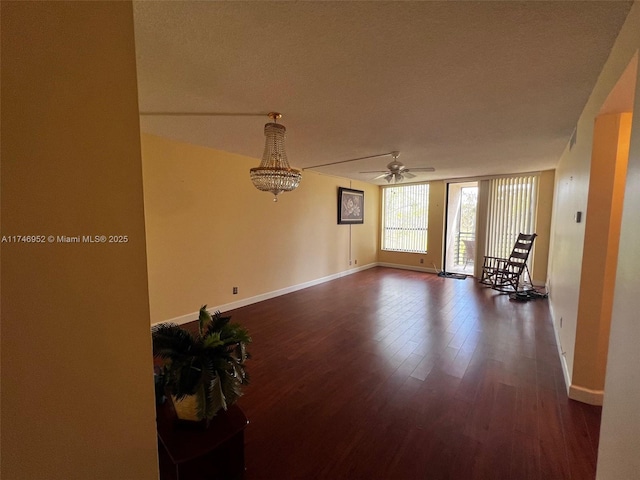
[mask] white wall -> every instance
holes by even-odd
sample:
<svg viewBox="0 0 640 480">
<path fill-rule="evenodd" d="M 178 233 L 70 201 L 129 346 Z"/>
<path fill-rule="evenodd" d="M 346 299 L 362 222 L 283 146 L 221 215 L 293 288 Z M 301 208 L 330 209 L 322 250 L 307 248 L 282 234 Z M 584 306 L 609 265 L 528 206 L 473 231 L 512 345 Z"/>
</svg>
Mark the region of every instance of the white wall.
<svg viewBox="0 0 640 480">
<path fill-rule="evenodd" d="M 636 82 L 634 117 L 631 139 L 613 312 L 612 316 L 597 474 L 598 480 L 632 480 L 640 478 L 640 417 L 638 406 L 640 402 L 640 323 L 638 315 L 640 308 L 640 239 L 640 93 Z M 581 116 L 577 128 L 577 142 L 572 150 L 566 149 L 556 171 L 556 192 L 554 210 L 552 250 L 549 267 L 550 296 L 555 328 L 558 333 L 564 355 L 566 374 L 570 384 L 576 338 L 578 305 L 585 227 L 585 223 L 575 223 L 572 218 L 576 211 L 586 212 L 594 123 L 608 96 L 640 48 L 640 4 L 637 0 L 633 6 Z"/>
<path fill-rule="evenodd" d="M 590 213 L 587 209 L 595 118 L 599 115 L 609 95 L 636 53 L 639 46 L 638 36 L 640 32 L 640 5 L 636 2 L 633 7 L 577 124 L 577 142 L 571 149 L 567 145 L 556 170 L 556 188 L 553 217 L 552 251 L 550 256 L 548 280 L 550 291 L 551 308 L 560 345 L 567 384 L 572 386 L 572 377 L 575 367 L 574 362 L 578 321 L 578 310 L 585 235 L 585 226 Z M 601 399 L 602 391 L 585 391 L 586 395 Z M 579 223 L 574 222 L 574 215 L 579 211 L 583 212 L 583 221 Z"/>
<path fill-rule="evenodd" d="M 597 478 L 601 480 L 631 480 L 640 478 L 640 318 L 640 221 L 640 79 L 636 74 L 636 84 L 634 112 L 620 240 L 616 283 L 611 328 L 598 460 Z M 616 58 L 619 52 L 640 49 L 640 4 L 636 1 L 613 51 L 612 58 Z"/>
</svg>

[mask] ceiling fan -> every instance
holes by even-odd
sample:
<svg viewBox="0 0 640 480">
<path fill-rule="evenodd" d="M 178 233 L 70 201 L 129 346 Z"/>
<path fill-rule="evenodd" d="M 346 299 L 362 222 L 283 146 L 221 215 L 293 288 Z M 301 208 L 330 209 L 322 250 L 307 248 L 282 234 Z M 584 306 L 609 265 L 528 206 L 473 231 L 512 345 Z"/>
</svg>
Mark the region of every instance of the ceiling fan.
<svg viewBox="0 0 640 480">
<path fill-rule="evenodd" d="M 398 161 L 399 151 L 391 152 L 393 159 L 387 166 L 387 171 L 372 171 L 358 172 L 361 173 L 377 173 L 381 174 L 371 180 L 377 180 L 383 178 L 389 183 L 399 183 L 406 179 L 416 178 L 412 171 L 433 172 L 435 169 L 431 167 L 423 167 L 410 169 L 405 166 L 402 162 Z"/>
</svg>

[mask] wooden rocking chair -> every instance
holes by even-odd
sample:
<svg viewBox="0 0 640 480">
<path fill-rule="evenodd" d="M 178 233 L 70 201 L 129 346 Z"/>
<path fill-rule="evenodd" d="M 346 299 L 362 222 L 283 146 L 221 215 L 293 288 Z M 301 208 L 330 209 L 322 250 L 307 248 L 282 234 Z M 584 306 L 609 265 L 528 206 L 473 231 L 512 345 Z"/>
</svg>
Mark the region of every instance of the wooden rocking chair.
<svg viewBox="0 0 640 480">
<path fill-rule="evenodd" d="M 535 239 L 536 234 L 526 234 L 520 233 L 508 259 L 489 256 L 485 256 L 483 265 L 481 278 L 479 282 L 501 292 L 517 292 L 523 290 L 527 278 L 523 278 L 525 271 L 528 278 L 529 284 L 532 285 L 531 275 L 527 266 L 527 261 Z"/>
</svg>

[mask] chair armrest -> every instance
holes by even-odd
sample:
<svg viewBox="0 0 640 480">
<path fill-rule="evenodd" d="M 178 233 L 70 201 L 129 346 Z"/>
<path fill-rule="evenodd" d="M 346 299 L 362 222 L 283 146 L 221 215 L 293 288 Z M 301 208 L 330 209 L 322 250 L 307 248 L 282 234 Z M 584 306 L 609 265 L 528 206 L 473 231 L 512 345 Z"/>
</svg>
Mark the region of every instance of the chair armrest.
<svg viewBox="0 0 640 480">
<path fill-rule="evenodd" d="M 484 259 L 484 263 L 483 268 L 500 269 L 504 269 L 508 263 L 508 259 L 502 258 L 501 257 L 485 256 Z"/>
</svg>

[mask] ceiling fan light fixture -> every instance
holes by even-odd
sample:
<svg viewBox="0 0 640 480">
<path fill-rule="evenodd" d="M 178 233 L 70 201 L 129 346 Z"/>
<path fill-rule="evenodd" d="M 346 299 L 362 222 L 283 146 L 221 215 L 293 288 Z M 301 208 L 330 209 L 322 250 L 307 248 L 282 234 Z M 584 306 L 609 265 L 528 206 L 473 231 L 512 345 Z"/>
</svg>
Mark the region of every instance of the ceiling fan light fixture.
<svg viewBox="0 0 640 480">
<path fill-rule="evenodd" d="M 260 166 L 250 169 L 250 177 L 254 185 L 258 190 L 270 192 L 274 195 L 274 202 L 277 202 L 278 195 L 283 192 L 288 192 L 294 190 L 299 186 L 302 176 L 300 170 L 291 168 L 288 162 L 284 144 L 286 129 L 283 125 L 275 123 L 282 115 L 276 112 L 270 112 L 268 115 L 273 121 L 266 124 L 264 128 L 265 140 L 265 146 Z"/>
</svg>

